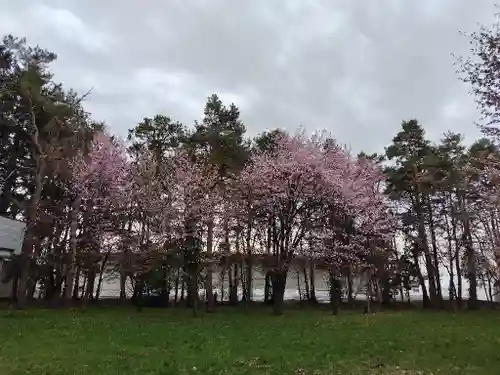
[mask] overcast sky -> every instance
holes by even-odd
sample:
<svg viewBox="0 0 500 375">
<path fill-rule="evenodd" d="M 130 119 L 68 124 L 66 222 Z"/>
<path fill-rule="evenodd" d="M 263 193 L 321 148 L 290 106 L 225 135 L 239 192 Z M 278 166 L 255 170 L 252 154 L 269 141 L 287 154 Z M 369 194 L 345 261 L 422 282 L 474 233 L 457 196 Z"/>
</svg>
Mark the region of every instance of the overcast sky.
<svg viewBox="0 0 500 375">
<path fill-rule="evenodd" d="M 114 132 L 122 136 L 143 117 L 161 113 L 190 125 L 201 116 L 207 95 L 217 93 L 227 102 L 233 101 L 240 107 L 243 119 L 250 134 L 278 127 L 292 130 L 302 125 L 309 130 L 327 129 L 342 143 L 350 144 L 354 150 L 379 151 L 388 144 L 404 119 L 418 118 L 433 140 L 449 129 L 462 132 L 471 137 L 478 134 L 473 123 L 479 118 L 473 100 L 468 94 L 469 89 L 458 79 L 451 54 L 468 54 L 468 41 L 458 31 L 475 31 L 480 23 L 492 24 L 495 0 L 377 0 L 315 0 L 162 0 L 98 0 L 24 1 L 0 0 L 0 33 L 27 37 L 29 44 L 37 44 L 59 54 L 54 69 L 57 80 L 82 92 L 94 89 L 85 106 L 97 119 L 104 120 Z"/>
</svg>

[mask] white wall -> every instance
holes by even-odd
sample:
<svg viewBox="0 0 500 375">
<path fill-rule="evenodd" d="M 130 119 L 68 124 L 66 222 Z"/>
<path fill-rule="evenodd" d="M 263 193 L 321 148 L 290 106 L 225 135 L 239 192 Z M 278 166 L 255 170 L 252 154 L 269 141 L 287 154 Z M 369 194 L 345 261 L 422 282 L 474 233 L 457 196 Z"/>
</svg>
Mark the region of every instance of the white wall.
<svg viewBox="0 0 500 375">
<path fill-rule="evenodd" d="M 23 241 L 24 237 L 24 233 L 26 225 L 24 222 L 14 220 L 6 218 L 0 216 L 0 248 L 5 248 L 13 250 L 15 254 L 20 254 Z"/>
</svg>

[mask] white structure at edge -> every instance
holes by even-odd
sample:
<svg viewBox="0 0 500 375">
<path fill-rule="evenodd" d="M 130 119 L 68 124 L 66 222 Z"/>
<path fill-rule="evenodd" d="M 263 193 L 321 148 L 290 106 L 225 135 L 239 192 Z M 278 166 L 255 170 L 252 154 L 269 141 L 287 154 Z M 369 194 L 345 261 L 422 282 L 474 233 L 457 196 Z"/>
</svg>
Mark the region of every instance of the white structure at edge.
<svg viewBox="0 0 500 375">
<path fill-rule="evenodd" d="M 5 259 L 12 255 L 16 255 L 20 254 L 24 238 L 24 234 L 26 226 L 25 222 L 9 219 L 4 217 L 0 217 L 0 281 L 3 277 L 2 267 Z M 10 283 L 0 283 L 0 298 L 6 298 L 10 296 L 11 288 Z"/>
</svg>

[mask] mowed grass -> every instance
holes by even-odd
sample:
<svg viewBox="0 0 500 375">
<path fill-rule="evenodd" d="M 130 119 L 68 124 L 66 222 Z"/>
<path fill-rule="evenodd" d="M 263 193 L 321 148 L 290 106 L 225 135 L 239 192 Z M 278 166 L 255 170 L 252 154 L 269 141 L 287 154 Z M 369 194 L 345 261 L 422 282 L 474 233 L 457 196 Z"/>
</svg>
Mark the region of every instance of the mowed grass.
<svg viewBox="0 0 500 375">
<path fill-rule="evenodd" d="M 213 314 L 203 314 L 195 318 L 186 309 L 146 310 L 139 314 L 132 310 L 103 308 L 78 311 L 33 310 L 16 312 L 0 311 L 0 375 L 48 374 L 53 375 L 87 374 L 91 375 L 126 374 L 315 374 L 459 374 L 500 375 L 500 313 L 490 312 L 461 313 L 433 312 L 383 312 L 372 315 L 344 312 L 335 318 L 324 311 L 286 311 L 285 316 L 275 317 L 266 310 L 247 311 L 235 309 L 223 309 Z"/>
</svg>

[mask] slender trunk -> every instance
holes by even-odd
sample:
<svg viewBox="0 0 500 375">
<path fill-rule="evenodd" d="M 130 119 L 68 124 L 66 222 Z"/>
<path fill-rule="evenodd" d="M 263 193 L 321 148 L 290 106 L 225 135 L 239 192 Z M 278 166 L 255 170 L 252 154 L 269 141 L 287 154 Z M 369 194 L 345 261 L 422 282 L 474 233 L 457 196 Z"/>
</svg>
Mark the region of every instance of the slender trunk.
<svg viewBox="0 0 500 375">
<path fill-rule="evenodd" d="M 310 277 L 310 301 L 314 303 L 317 303 L 317 300 L 315 292 L 315 266 L 313 262 L 311 262 L 310 265 L 310 273 L 309 271 Z"/>
<path fill-rule="evenodd" d="M 228 281 L 229 303 L 232 304 L 234 299 L 233 292 L 234 288 L 233 284 L 234 282 L 232 272 L 232 265 L 233 264 L 229 265 L 227 269 Z"/>
<path fill-rule="evenodd" d="M 37 170 L 35 177 L 35 185 L 34 190 L 28 205 L 26 219 L 26 225 L 23 245 L 21 250 L 20 265 L 20 273 L 19 282 L 17 288 L 17 296 L 16 307 L 20 309 L 24 308 L 26 306 L 28 281 L 30 274 L 30 267 L 34 244 L 35 229 L 37 224 L 38 208 L 40 201 L 43 188 L 43 178 L 45 174 L 45 161 L 42 155 L 36 156 Z"/>
<path fill-rule="evenodd" d="M 493 292 L 493 288 L 491 276 L 490 278 L 488 275 L 487 279 L 487 283 L 488 293 L 492 307 L 494 306 Z"/>
<path fill-rule="evenodd" d="M 287 270 L 278 270 L 273 271 L 271 279 L 272 280 L 273 296 L 273 311 L 274 315 L 283 315 L 284 295 L 286 286 Z"/>
<path fill-rule="evenodd" d="M 17 304 L 17 298 L 18 294 L 17 290 L 18 290 L 19 277 L 16 273 L 13 278 L 12 283 L 11 296 L 12 304 L 15 305 Z"/>
<path fill-rule="evenodd" d="M 65 284 L 67 287 L 63 296 L 63 300 L 65 304 L 68 304 L 69 302 L 71 290 L 73 289 L 73 284 L 75 281 L 76 259 L 77 249 L 77 238 L 78 214 L 81 200 L 78 196 L 74 201 L 71 214 L 71 226 L 70 233 L 71 249 L 71 253 L 69 261 L 68 270 L 66 276 Z"/>
<path fill-rule="evenodd" d="M 366 287 L 366 296 L 367 302 L 366 309 L 366 313 L 371 313 L 372 309 L 371 310 L 372 293 L 373 295 L 372 289 L 372 285 L 371 274 Z M 369 272 L 371 272 L 370 270 Z"/>
<path fill-rule="evenodd" d="M 240 265 L 239 270 L 240 268 L 240 273 L 239 277 L 241 282 L 242 296 L 242 301 L 244 301 L 245 307 L 246 308 L 248 308 L 248 301 L 249 303 L 247 292 L 248 290 L 247 285 L 246 274 L 246 270 L 245 263 L 241 261 Z"/>
<path fill-rule="evenodd" d="M 164 297 L 166 305 L 167 306 L 169 305 L 170 301 L 170 296 L 172 284 L 172 278 L 170 273 L 167 273 L 167 267 L 165 264 L 164 283 L 164 289 L 165 287 L 164 293 Z"/>
<path fill-rule="evenodd" d="M 65 226 L 64 230 L 64 234 L 61 240 L 61 233 L 59 233 L 58 237 L 59 241 L 55 242 L 53 247 L 55 254 L 55 262 L 54 269 L 55 273 L 54 288 L 52 296 L 52 304 L 55 305 L 60 303 L 62 294 L 63 278 L 63 258 L 62 254 L 68 239 L 69 235 L 69 226 Z M 62 233 L 62 224 L 61 226 L 61 231 Z"/>
<path fill-rule="evenodd" d="M 198 298 L 199 300 L 198 291 L 198 253 L 199 249 L 197 248 L 195 228 L 196 222 L 194 218 L 190 216 L 186 219 L 185 226 L 185 255 L 187 272 L 188 278 L 187 282 L 188 294 L 188 304 L 192 309 L 193 315 L 197 316 L 198 308 Z"/>
<path fill-rule="evenodd" d="M 452 305 L 453 310 L 455 310 L 455 299 L 456 291 L 454 279 L 454 273 L 453 254 L 452 239 L 452 235 L 449 220 L 449 216 L 445 214 L 445 226 L 447 238 L 448 246 L 448 260 L 449 264 L 448 264 L 450 280 L 449 283 L 449 299 Z"/>
<path fill-rule="evenodd" d="M 450 275 L 449 290 L 449 300 L 451 301 L 453 310 L 455 310 L 456 298 L 456 289 L 454 279 L 453 263 L 453 259 L 451 257 L 450 260 L 450 265 L 449 263 L 450 270 L 449 277 Z"/>
<path fill-rule="evenodd" d="M 122 270 L 120 272 L 120 301 L 123 305 L 126 301 L 126 281 L 127 277 L 126 273 Z"/>
<path fill-rule="evenodd" d="M 138 275 L 138 279 L 136 281 L 135 289 L 134 294 L 135 298 L 134 299 L 136 306 L 136 308 L 138 312 L 142 312 L 144 305 L 144 289 L 145 283 L 144 276 L 142 275 Z"/>
<path fill-rule="evenodd" d="M 296 274 L 297 282 L 297 290 L 299 298 L 299 301 L 302 301 L 302 292 L 300 282 L 300 270 L 297 270 Z"/>
<path fill-rule="evenodd" d="M 207 227 L 207 254 L 206 252 L 207 260 L 207 268 L 205 284 L 206 304 L 206 312 L 213 312 L 215 309 L 215 304 L 213 290 L 213 234 L 214 224 L 213 220 L 209 220 Z"/>
<path fill-rule="evenodd" d="M 420 286 L 422 290 L 422 295 L 423 305 L 424 309 L 429 307 L 429 297 L 425 283 L 425 281 L 420 268 L 418 256 L 415 251 L 412 253 L 414 260 L 414 262 L 416 267 L 417 277 L 419 281 Z"/>
<path fill-rule="evenodd" d="M 238 303 L 238 293 L 237 295 L 238 289 L 238 264 L 236 263 L 232 265 L 232 275 L 233 273 L 232 280 L 232 284 L 230 288 L 230 304 L 235 305 L 239 304 Z"/>
<path fill-rule="evenodd" d="M 427 239 L 425 220 L 422 199 L 423 201 L 423 197 L 420 191 L 420 184 L 416 183 L 417 191 L 414 198 L 414 205 L 415 211 L 418 221 L 418 245 L 419 249 L 424 255 L 424 257 L 428 275 L 429 287 L 429 291 L 430 297 L 429 302 L 434 305 L 437 295 L 435 274 L 434 273 L 434 267 L 432 259 L 430 254 L 429 245 Z M 414 166 L 414 173 L 416 179 L 416 166 Z"/>
<path fill-rule="evenodd" d="M 432 211 L 432 205 L 429 197 L 428 202 L 429 226 L 431 237 L 432 246 L 433 252 L 433 272 L 435 277 L 435 281 L 437 290 L 437 294 L 438 302 L 441 308 L 443 307 L 442 289 L 439 271 L 439 263 L 437 241 L 433 214 Z"/>
<path fill-rule="evenodd" d="M 192 264 L 191 273 L 188 282 L 188 286 L 189 302 L 191 305 L 193 315 L 196 316 L 198 312 L 198 304 L 199 300 L 198 291 L 198 282 L 197 271 L 194 264 L 193 266 Z"/>
<path fill-rule="evenodd" d="M 46 282 L 43 289 L 44 296 L 43 297 L 45 300 L 49 302 L 55 300 L 57 301 L 57 298 L 55 298 L 55 290 L 56 286 L 55 275 L 55 271 L 53 265 L 47 265 L 46 267 L 45 274 Z"/>
<path fill-rule="evenodd" d="M 175 288 L 174 305 L 176 305 L 177 304 L 179 299 L 178 300 L 179 294 L 179 276 L 180 270 L 181 269 L 177 268 L 177 272 L 175 282 Z"/>
<path fill-rule="evenodd" d="M 98 301 L 102 290 L 103 277 L 105 272 L 107 263 L 110 255 L 110 254 L 109 250 L 105 255 L 101 263 L 100 271 L 99 272 L 99 276 L 96 294 L 95 295 L 95 301 Z"/>
<path fill-rule="evenodd" d="M 85 290 L 83 298 L 83 302 L 85 305 L 88 301 L 92 300 L 95 287 L 95 277 L 96 279 L 95 265 L 92 263 L 88 273 L 88 278 L 86 290 Z"/>
<path fill-rule="evenodd" d="M 267 271 L 265 275 L 264 295 L 264 302 L 267 303 L 272 303 L 274 294 L 272 288 L 272 273 L 271 271 Z"/>
<path fill-rule="evenodd" d="M 354 300 L 353 299 L 353 280 L 351 267 L 349 265 L 347 272 L 347 277 L 348 295 L 348 302 L 349 304 L 353 304 Z"/>
<path fill-rule="evenodd" d="M 332 312 L 332 314 L 337 315 L 339 311 L 341 299 L 341 283 L 339 278 L 335 273 L 334 271 L 330 270 L 329 273 L 330 295 L 330 301 Z"/>
<path fill-rule="evenodd" d="M 491 302 L 491 294 L 488 289 L 488 284 L 487 277 L 484 276 L 486 275 L 481 275 L 481 282 L 484 288 L 485 293 L 487 302 Z"/>
<path fill-rule="evenodd" d="M 225 280 L 225 271 L 226 273 L 225 267 L 222 267 L 220 271 L 220 299 L 221 303 L 224 302 L 225 292 L 224 284 Z"/>
<path fill-rule="evenodd" d="M 37 284 L 40 277 L 40 272 L 39 274 L 40 268 L 36 265 L 36 260 L 39 256 L 41 252 L 42 239 L 37 236 L 34 240 L 34 247 L 33 245 L 34 250 L 33 254 L 30 260 L 29 269 L 29 275 L 26 286 L 27 293 L 26 298 L 30 303 L 34 300 L 34 296 L 36 289 Z"/>
<path fill-rule="evenodd" d="M 467 305 L 469 309 L 474 310 L 478 308 L 477 287 L 476 255 L 473 247 L 469 220 L 465 218 L 464 223 L 464 231 L 463 235 L 466 252 L 467 266 L 467 276 L 469 284 L 469 300 Z"/>
<path fill-rule="evenodd" d="M 454 256 L 455 260 L 455 267 L 457 278 L 457 282 L 456 299 L 460 308 L 462 305 L 462 300 L 463 296 L 462 289 L 462 271 L 460 261 L 460 249 L 459 242 L 457 236 L 457 220 L 452 216 L 452 232 L 453 240 L 455 247 L 455 252 Z"/>
<path fill-rule="evenodd" d="M 87 285 L 89 281 L 89 276 L 88 272 L 84 274 L 83 284 L 82 287 L 77 289 L 77 295 L 75 300 L 83 300 L 87 289 Z M 79 294 L 80 290 L 78 289 L 81 289 L 81 295 Z"/>
<path fill-rule="evenodd" d="M 184 301 L 185 299 L 185 294 L 186 284 L 184 276 L 183 276 L 181 280 L 181 292 L 180 301 Z"/>
<path fill-rule="evenodd" d="M 309 283 L 306 266 L 302 267 L 302 271 L 304 280 L 305 293 L 305 297 L 307 301 L 310 301 L 310 296 Z"/>
<path fill-rule="evenodd" d="M 127 300 L 126 289 L 127 276 L 130 275 L 130 265 L 129 252 L 125 242 L 124 241 L 122 248 L 122 253 L 120 259 L 120 303 L 125 304 Z M 132 220 L 128 220 L 128 223 L 123 226 L 128 225 L 127 230 L 128 234 L 132 232 Z"/>
<path fill-rule="evenodd" d="M 252 293 L 253 289 L 253 268 L 251 242 L 251 238 L 252 226 L 250 220 L 247 224 L 246 245 L 247 256 L 246 269 L 246 294 L 247 302 L 251 302 L 253 297 Z"/>
<path fill-rule="evenodd" d="M 391 289 L 390 280 L 388 276 L 387 272 L 384 272 L 384 276 L 383 276 L 382 280 L 380 280 L 379 292 L 381 300 L 383 306 L 390 307 L 392 302 L 390 290 Z"/>
<path fill-rule="evenodd" d="M 80 267 L 76 267 L 76 271 L 73 289 L 70 293 L 72 292 L 72 299 L 74 300 L 78 300 L 79 298 L 79 285 L 81 272 L 81 268 Z"/>
</svg>

